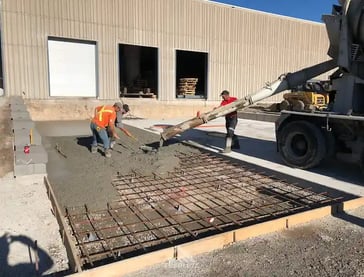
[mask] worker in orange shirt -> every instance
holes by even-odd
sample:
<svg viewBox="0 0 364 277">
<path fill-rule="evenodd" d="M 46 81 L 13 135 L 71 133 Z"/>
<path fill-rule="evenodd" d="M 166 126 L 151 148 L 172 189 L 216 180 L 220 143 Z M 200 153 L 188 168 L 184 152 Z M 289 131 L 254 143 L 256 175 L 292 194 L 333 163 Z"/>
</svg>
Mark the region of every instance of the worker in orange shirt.
<svg viewBox="0 0 364 277">
<path fill-rule="evenodd" d="M 90 126 L 93 136 L 93 141 L 91 147 L 91 153 L 97 153 L 97 138 L 99 138 L 103 141 L 104 153 L 107 158 L 111 158 L 110 140 L 108 136 L 108 132 L 112 133 L 111 134 L 112 138 L 120 139 L 115 130 L 115 122 L 117 115 L 117 113 L 121 111 L 123 107 L 121 103 L 116 102 L 113 106 L 103 105 L 105 106 L 99 106 L 95 108 L 95 112 L 94 117 L 91 122 Z"/>
</svg>

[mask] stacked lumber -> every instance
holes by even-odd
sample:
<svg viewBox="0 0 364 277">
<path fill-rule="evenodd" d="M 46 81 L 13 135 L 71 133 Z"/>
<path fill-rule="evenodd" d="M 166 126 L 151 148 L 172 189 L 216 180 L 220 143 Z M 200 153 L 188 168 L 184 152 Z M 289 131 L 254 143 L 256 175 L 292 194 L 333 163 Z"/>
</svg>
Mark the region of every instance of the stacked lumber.
<svg viewBox="0 0 364 277">
<path fill-rule="evenodd" d="M 198 83 L 198 78 L 180 78 L 179 81 L 178 91 L 180 95 L 194 95 L 195 93 L 196 87 L 197 81 Z"/>
</svg>

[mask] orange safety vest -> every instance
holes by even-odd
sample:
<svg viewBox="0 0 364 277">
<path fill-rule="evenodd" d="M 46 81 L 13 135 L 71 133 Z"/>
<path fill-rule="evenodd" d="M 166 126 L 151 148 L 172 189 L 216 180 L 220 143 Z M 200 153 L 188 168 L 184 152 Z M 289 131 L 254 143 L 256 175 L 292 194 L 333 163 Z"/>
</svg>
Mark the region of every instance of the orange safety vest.
<svg viewBox="0 0 364 277">
<path fill-rule="evenodd" d="M 105 128 L 110 125 L 111 122 L 113 125 L 116 119 L 116 114 L 115 110 L 113 106 L 98 106 L 96 109 L 96 114 L 92 121 L 94 123 L 98 126 L 102 128 Z"/>
</svg>

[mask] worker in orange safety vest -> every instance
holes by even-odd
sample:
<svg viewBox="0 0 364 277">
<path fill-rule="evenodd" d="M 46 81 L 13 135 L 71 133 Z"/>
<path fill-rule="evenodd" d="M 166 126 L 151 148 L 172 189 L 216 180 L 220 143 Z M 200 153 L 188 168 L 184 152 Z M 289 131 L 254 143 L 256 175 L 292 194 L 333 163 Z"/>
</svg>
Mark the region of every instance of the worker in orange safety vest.
<svg viewBox="0 0 364 277">
<path fill-rule="evenodd" d="M 105 157 L 109 158 L 111 157 L 110 140 L 108 136 L 108 132 L 112 133 L 111 134 L 112 138 L 120 139 L 115 130 L 115 120 L 117 116 L 117 113 L 121 111 L 123 107 L 121 103 L 117 102 L 112 106 L 107 105 L 95 107 L 95 111 L 94 116 L 91 122 L 90 127 L 93 135 L 93 139 L 91 147 L 91 153 L 97 153 L 97 139 L 99 138 L 102 140 L 103 144 Z"/>
<path fill-rule="evenodd" d="M 129 105 L 127 104 L 122 104 L 122 107 L 119 112 L 117 112 L 116 116 L 115 125 L 114 123 L 116 132 L 119 130 L 125 132 L 128 136 L 128 131 L 123 127 L 122 120 L 125 114 L 126 115 L 130 110 Z M 109 131 L 108 134 L 109 134 L 110 142 L 110 147 L 112 150 L 115 144 L 116 144 L 116 140 L 112 137 L 112 132 Z"/>
</svg>

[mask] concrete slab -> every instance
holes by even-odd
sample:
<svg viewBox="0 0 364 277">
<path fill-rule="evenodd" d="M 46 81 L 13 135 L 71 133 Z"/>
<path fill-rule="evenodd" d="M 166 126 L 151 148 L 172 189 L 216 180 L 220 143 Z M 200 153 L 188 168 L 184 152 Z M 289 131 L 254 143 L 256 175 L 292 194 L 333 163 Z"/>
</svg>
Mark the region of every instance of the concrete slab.
<svg viewBox="0 0 364 277">
<path fill-rule="evenodd" d="M 39 133 L 36 129 L 32 128 L 34 129 L 20 129 L 14 130 L 14 144 L 17 150 L 18 149 L 22 149 L 26 145 L 41 145 L 42 139 Z"/>
<path fill-rule="evenodd" d="M 34 122 L 31 120 L 13 120 L 12 122 L 12 126 L 13 130 L 26 129 L 30 129 L 35 127 Z"/>
</svg>

